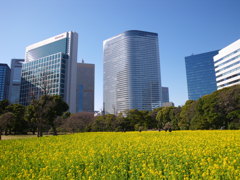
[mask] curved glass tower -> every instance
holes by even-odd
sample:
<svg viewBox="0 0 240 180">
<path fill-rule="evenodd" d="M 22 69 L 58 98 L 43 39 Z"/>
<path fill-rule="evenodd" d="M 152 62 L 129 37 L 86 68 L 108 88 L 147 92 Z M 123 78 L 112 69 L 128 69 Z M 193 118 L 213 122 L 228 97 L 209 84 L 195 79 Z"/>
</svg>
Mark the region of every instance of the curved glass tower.
<svg viewBox="0 0 240 180">
<path fill-rule="evenodd" d="M 105 113 L 115 114 L 130 109 L 151 110 L 157 107 L 161 106 L 161 88 L 160 65 L 159 55 L 158 34 L 156 33 L 134 30 L 130 30 L 116 36 L 108 39 L 103 42 L 104 56 L 104 91 L 103 104 Z"/>
</svg>

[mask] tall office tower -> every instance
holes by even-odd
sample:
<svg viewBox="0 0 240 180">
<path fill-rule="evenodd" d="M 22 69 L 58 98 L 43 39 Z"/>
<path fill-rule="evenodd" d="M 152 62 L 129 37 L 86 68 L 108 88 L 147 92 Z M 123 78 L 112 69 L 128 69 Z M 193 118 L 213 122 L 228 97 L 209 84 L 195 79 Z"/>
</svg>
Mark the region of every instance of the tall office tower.
<svg viewBox="0 0 240 180">
<path fill-rule="evenodd" d="M 161 106 L 161 89 L 160 66 L 159 53 L 158 34 L 154 33 L 135 30 L 130 30 L 106 40 L 103 42 L 104 56 L 104 91 L 103 104 L 105 113 L 110 113 L 115 114 L 130 109 L 151 110 L 157 107 Z"/>
<path fill-rule="evenodd" d="M 240 83 L 240 39 L 220 50 L 218 54 L 215 56 L 214 57 L 214 62 L 216 75 L 217 87 L 219 89 L 226 87 L 232 86 Z"/>
<path fill-rule="evenodd" d="M 8 65 L 6 64 L 0 63 L 0 101 L 3 100 L 8 99 L 9 87 L 10 77 L 10 73 L 11 71 Z"/>
<path fill-rule="evenodd" d="M 95 66 L 94 64 L 90 64 L 84 63 L 84 61 L 81 62 L 83 63 L 78 63 L 77 66 L 77 108 L 77 112 L 94 112 L 94 88 Z"/>
<path fill-rule="evenodd" d="M 188 98 L 191 100 L 196 100 L 205 95 L 212 93 L 212 92 L 217 90 L 216 85 L 216 80 L 214 67 L 213 56 L 214 56 L 219 52 L 217 51 L 213 51 L 209 52 L 195 55 L 190 55 L 192 56 L 185 57 L 185 62 L 187 79 L 188 91 Z"/>
<path fill-rule="evenodd" d="M 169 102 L 169 91 L 168 87 L 162 87 L 162 102 L 164 103 Z"/>
<path fill-rule="evenodd" d="M 22 64 L 24 61 L 24 59 L 12 59 L 11 62 L 11 72 L 10 79 L 9 94 L 8 99 L 10 103 L 14 104 L 18 104 L 19 102 L 20 95 L 21 79 L 21 74 Z"/>
<path fill-rule="evenodd" d="M 20 99 L 20 103 L 24 105 L 29 104 L 32 98 L 37 98 L 44 94 L 52 94 L 61 95 L 66 103 L 69 105 L 69 110 L 72 114 L 76 112 L 76 89 L 77 60 L 78 38 L 78 34 L 74 32 L 66 32 L 61 34 L 39 42 L 35 44 L 31 45 L 26 48 L 25 59 L 22 68 L 22 78 Z"/>
</svg>

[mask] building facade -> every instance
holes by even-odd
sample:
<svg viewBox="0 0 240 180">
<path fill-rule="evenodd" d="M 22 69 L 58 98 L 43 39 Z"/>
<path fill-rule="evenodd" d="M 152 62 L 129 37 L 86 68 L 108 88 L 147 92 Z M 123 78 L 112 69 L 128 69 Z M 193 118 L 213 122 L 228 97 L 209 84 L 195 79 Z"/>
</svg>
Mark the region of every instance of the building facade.
<svg viewBox="0 0 240 180">
<path fill-rule="evenodd" d="M 216 83 L 216 78 L 215 74 L 213 58 L 218 52 L 219 51 L 213 51 L 209 52 L 185 57 L 186 75 L 187 77 L 188 95 L 189 100 L 196 100 L 205 95 L 212 93 L 212 92 L 217 90 Z"/>
<path fill-rule="evenodd" d="M 22 64 L 24 61 L 24 59 L 12 59 L 11 62 L 11 72 L 10 79 L 9 94 L 8 99 L 11 104 L 18 104 L 19 102 L 20 94 L 21 80 L 21 76 Z"/>
<path fill-rule="evenodd" d="M 221 88 L 232 86 L 240 83 L 240 39 L 220 50 L 218 54 L 215 56 L 214 57 L 214 61 L 216 77 L 217 85 L 217 89 L 223 89 Z"/>
<path fill-rule="evenodd" d="M 21 90 L 20 97 L 20 104 L 26 105 L 30 103 L 33 98 L 37 98 L 44 94 L 52 94 L 61 95 L 66 103 L 69 105 L 69 110 L 72 114 L 76 112 L 76 88 L 77 60 L 78 38 L 78 34 L 74 32 L 66 32 L 61 34 L 39 42 L 29 46 L 26 49 L 25 58 L 25 62 L 23 63 L 21 76 L 22 76 Z"/>
<path fill-rule="evenodd" d="M 9 89 L 10 77 L 10 73 L 11 71 L 8 65 L 6 64 L 0 63 L 0 101 L 8 99 Z"/>
<path fill-rule="evenodd" d="M 169 91 L 168 87 L 162 87 L 162 103 L 170 102 L 169 101 Z"/>
<path fill-rule="evenodd" d="M 159 55 L 158 34 L 156 33 L 134 30 L 130 30 L 106 40 L 103 42 L 104 58 L 104 81 L 103 104 L 105 113 L 115 114 L 129 109 L 150 110 L 155 108 L 161 106 L 161 95 L 162 97 L 161 88 L 160 65 Z"/>
<path fill-rule="evenodd" d="M 88 64 L 83 62 L 77 64 L 77 91 L 76 95 L 77 99 L 77 112 L 94 112 L 94 85 L 95 69 L 95 65 L 93 64 Z"/>
</svg>

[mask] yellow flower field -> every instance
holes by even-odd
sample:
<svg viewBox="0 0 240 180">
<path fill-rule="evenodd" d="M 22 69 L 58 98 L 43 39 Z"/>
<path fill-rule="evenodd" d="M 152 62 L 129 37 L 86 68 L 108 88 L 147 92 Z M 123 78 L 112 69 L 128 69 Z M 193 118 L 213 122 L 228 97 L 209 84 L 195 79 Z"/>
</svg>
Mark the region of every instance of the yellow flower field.
<svg viewBox="0 0 240 180">
<path fill-rule="evenodd" d="M 65 135 L 53 137 L 34 138 L 0 141 L 0 179 L 53 179 L 57 180 L 66 179 L 240 179 L 240 131 L 175 131 L 171 132 L 126 132 L 82 133 L 70 135 Z"/>
</svg>

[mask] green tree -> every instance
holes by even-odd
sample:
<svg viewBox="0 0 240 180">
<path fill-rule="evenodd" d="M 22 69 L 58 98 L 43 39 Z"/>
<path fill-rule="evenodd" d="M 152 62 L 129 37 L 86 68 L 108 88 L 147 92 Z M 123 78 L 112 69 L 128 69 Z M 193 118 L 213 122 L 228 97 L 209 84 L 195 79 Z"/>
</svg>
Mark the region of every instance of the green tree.
<svg viewBox="0 0 240 180">
<path fill-rule="evenodd" d="M 91 127 L 92 131 L 115 131 L 117 125 L 116 116 L 113 114 L 108 114 L 104 115 L 95 117 L 94 121 L 93 122 Z"/>
<path fill-rule="evenodd" d="M 127 111 L 126 112 L 126 118 L 129 122 L 129 130 L 141 130 L 139 129 L 143 130 L 148 128 L 149 121 L 151 120 L 151 116 L 150 118 L 149 113 L 148 111 L 141 111 L 136 109 L 132 109 Z"/>
<path fill-rule="evenodd" d="M 130 128 L 130 123 L 128 119 L 125 117 L 124 117 L 123 113 L 119 113 L 116 118 L 116 124 L 115 131 L 120 131 L 125 132 L 130 129 L 129 126 Z"/>
<path fill-rule="evenodd" d="M 6 112 L 6 108 L 8 107 L 9 103 L 9 101 L 7 100 L 3 100 L 1 101 L 0 102 L 0 115 Z"/>
<path fill-rule="evenodd" d="M 37 130 L 37 120 L 38 120 L 36 116 L 36 114 L 34 108 L 35 108 L 34 105 L 30 104 L 32 105 L 29 105 L 27 106 L 25 111 L 24 118 L 28 123 L 29 132 L 30 130 L 34 136 L 35 134 L 35 133 Z"/>
<path fill-rule="evenodd" d="M 32 107 L 28 110 L 31 111 L 33 111 L 28 113 L 30 114 L 33 114 L 33 118 L 31 120 L 35 121 L 37 128 L 38 133 L 38 137 L 42 137 L 43 135 L 43 129 L 45 125 L 50 125 L 52 128 L 54 136 L 55 135 L 57 135 L 57 132 L 56 127 L 54 121 L 58 116 L 62 116 L 64 112 L 66 112 L 68 109 L 68 105 L 64 102 L 60 96 L 56 95 L 50 96 L 52 95 L 43 95 L 37 100 L 33 100 L 31 104 Z"/>
<path fill-rule="evenodd" d="M 12 132 L 13 130 L 14 134 L 26 134 L 28 129 L 28 124 L 26 120 L 24 118 L 25 110 L 25 106 L 18 104 L 12 104 L 8 106 L 7 105 L 6 110 L 8 112 L 10 112 L 14 115 L 12 127 Z"/>
<path fill-rule="evenodd" d="M 195 110 L 196 102 L 197 101 L 190 100 L 189 99 L 181 109 L 180 116 L 179 114 L 180 119 L 178 125 L 180 129 L 184 130 L 188 130 L 190 127 L 191 122 L 195 114 L 196 108 Z"/>
<path fill-rule="evenodd" d="M 93 113 L 87 112 L 80 112 L 78 113 L 72 114 L 70 117 L 65 120 L 62 126 L 62 127 L 68 131 L 73 132 L 71 133 L 78 132 L 85 132 L 90 130 L 90 125 L 93 121 L 94 116 Z"/>
<path fill-rule="evenodd" d="M 164 127 L 166 123 L 171 122 L 170 111 L 171 113 L 171 110 L 175 107 L 164 107 L 159 111 L 158 111 L 156 119 L 157 119 L 158 124 L 158 128 L 160 131 L 160 129 L 164 128 Z"/>
<path fill-rule="evenodd" d="M 0 140 L 2 139 L 1 136 L 2 136 L 2 132 L 8 128 L 12 125 L 12 121 L 14 117 L 13 113 L 7 112 L 1 115 L 0 116 Z"/>
</svg>

